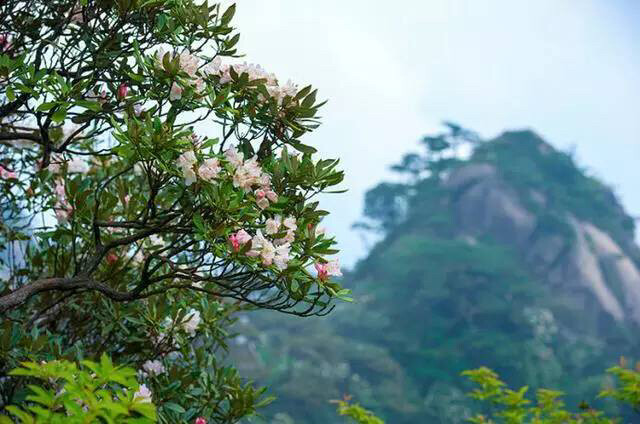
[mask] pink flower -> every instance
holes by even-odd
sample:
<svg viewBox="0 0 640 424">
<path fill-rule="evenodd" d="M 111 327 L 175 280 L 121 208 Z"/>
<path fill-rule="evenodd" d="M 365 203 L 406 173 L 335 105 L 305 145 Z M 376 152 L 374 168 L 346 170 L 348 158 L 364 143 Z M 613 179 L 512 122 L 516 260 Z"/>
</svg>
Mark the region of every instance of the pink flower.
<svg viewBox="0 0 640 424">
<path fill-rule="evenodd" d="M 127 96 L 128 90 L 128 86 L 123 83 L 118 87 L 117 94 L 117 95 L 119 99 L 123 99 Z"/>
<path fill-rule="evenodd" d="M 196 174 L 193 168 L 194 164 L 198 161 L 193 151 L 187 151 L 180 156 L 177 161 L 177 166 L 182 170 L 185 180 L 185 184 L 188 186 L 196 182 Z"/>
<path fill-rule="evenodd" d="M 313 264 L 317 272 L 317 278 L 321 280 L 322 281 L 324 281 L 328 279 L 328 273 L 327 266 L 326 264 L 318 263 L 317 262 Z"/>
<path fill-rule="evenodd" d="M 183 90 L 179 85 L 174 82 L 171 87 L 169 97 L 171 101 L 173 101 L 181 99 Z"/>
<path fill-rule="evenodd" d="M 266 193 L 266 198 L 267 196 L 268 200 L 274 203 L 278 201 L 278 196 L 274 191 L 270 190 L 269 189 Z"/>
<path fill-rule="evenodd" d="M 233 251 L 236 252 L 238 252 L 240 248 L 240 244 L 235 234 L 231 234 L 229 237 L 229 242 L 231 243 Z"/>
<path fill-rule="evenodd" d="M 244 159 L 244 155 L 238 151 L 235 147 L 231 147 L 224 151 L 224 153 L 225 157 L 230 164 L 235 168 L 241 165 L 242 165 L 243 159 Z"/>
<path fill-rule="evenodd" d="M 11 171 L 8 170 L 1 165 L 0 166 L 0 178 L 7 180 L 10 179 L 17 179 L 17 175 L 15 172 Z"/>
<path fill-rule="evenodd" d="M 197 417 L 194 424 L 207 424 L 207 420 L 203 417 Z"/>
<path fill-rule="evenodd" d="M 206 159 L 202 165 L 198 169 L 198 174 L 202 179 L 206 181 L 210 181 L 217 177 L 221 169 L 218 158 L 212 158 L 210 159 Z"/>
<path fill-rule="evenodd" d="M 244 244 L 250 241 L 252 238 L 246 231 L 242 229 L 243 230 L 239 230 L 236 234 L 238 241 L 242 244 Z"/>
<path fill-rule="evenodd" d="M 231 244 L 234 252 L 238 252 L 240 250 L 241 246 L 245 244 L 251 240 L 251 236 L 244 230 L 239 230 L 238 232 L 234 233 L 229 236 L 229 241 Z"/>
<path fill-rule="evenodd" d="M 322 281 L 327 281 L 329 276 L 342 276 L 338 260 L 335 260 L 324 263 L 317 262 L 313 264 L 317 272 L 317 278 Z"/>
</svg>

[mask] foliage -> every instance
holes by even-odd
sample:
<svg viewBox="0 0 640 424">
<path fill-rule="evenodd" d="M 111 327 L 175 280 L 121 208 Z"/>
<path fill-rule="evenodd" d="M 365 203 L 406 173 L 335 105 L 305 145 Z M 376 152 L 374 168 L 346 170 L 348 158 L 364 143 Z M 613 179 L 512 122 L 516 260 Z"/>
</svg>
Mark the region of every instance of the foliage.
<svg viewBox="0 0 640 424">
<path fill-rule="evenodd" d="M 370 411 L 364 408 L 357 403 L 350 403 L 348 399 L 344 399 L 342 400 L 336 400 L 337 406 L 337 411 L 340 416 L 345 416 L 351 418 L 352 421 L 358 424 L 384 424 L 384 421 L 377 417 Z"/>
<path fill-rule="evenodd" d="M 343 181 L 337 160 L 317 158 L 314 149 L 300 139 L 319 125 L 317 90 L 282 82 L 261 67 L 239 62 L 239 34 L 231 24 L 236 7 L 189 0 L 8 0 L 0 3 L 0 286 L 0 410 L 24 400 L 28 394 L 25 378 L 7 373 L 21 362 L 96 359 L 106 352 L 117 363 L 140 369 L 145 385 L 152 391 L 160 422 L 180 422 L 203 416 L 214 422 L 231 423 L 254 413 L 271 399 L 244 378 L 225 360 L 228 334 L 236 312 L 249 309 L 269 309 L 300 316 L 328 313 L 335 298 L 348 299 L 348 292 L 331 278 L 340 274 L 333 238 L 323 235 L 317 228 L 326 213 L 313 198 Z"/>
<path fill-rule="evenodd" d="M 576 413 L 567 411 L 564 403 L 561 399 L 563 392 L 545 389 L 537 389 L 534 402 L 527 398 L 528 387 L 524 386 L 518 390 L 509 389 L 496 373 L 485 367 L 466 371 L 461 374 L 466 376 L 478 387 L 469 394 L 472 398 L 479 400 L 485 406 L 492 411 L 489 415 L 476 414 L 469 421 L 476 424 L 488 423 L 523 424 L 523 423 L 548 424 L 574 423 L 609 424 L 621 422 L 620 419 L 606 417 L 604 413 L 594 409 L 584 402 L 580 404 L 581 411 Z M 616 376 L 623 385 L 601 391 L 599 397 L 611 397 L 629 404 L 636 410 L 640 404 L 640 372 L 619 367 L 613 367 L 607 371 Z"/>
<path fill-rule="evenodd" d="M 68 361 L 55 361 L 39 363 L 29 362 L 21 363 L 22 367 L 14 370 L 9 374 L 35 380 L 39 385 L 32 384 L 28 386 L 31 393 L 25 398 L 30 406 L 7 406 L 7 411 L 24 423 L 84 423 L 97 421 L 109 423 L 156 423 L 156 413 L 154 405 L 147 399 L 136 395 L 139 389 L 139 385 L 135 377 L 135 369 L 115 366 L 107 356 L 103 355 L 99 363 L 86 360 L 81 362 L 80 367 Z M 10 423 L 8 417 L 0 417 L 0 421 Z"/>
</svg>

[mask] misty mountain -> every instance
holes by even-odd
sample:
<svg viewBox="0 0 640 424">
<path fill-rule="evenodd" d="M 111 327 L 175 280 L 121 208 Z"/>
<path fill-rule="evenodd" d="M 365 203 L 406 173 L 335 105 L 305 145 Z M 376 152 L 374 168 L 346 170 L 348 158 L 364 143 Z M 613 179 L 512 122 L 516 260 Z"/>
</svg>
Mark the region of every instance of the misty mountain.
<svg viewBox="0 0 640 424">
<path fill-rule="evenodd" d="M 460 371 L 484 365 L 496 370 L 511 386 L 550 387 L 567 391 L 567 404 L 575 408 L 581 400 L 591 400 L 609 382 L 603 371 L 624 356 L 634 360 L 638 355 L 637 329 L 640 322 L 640 251 L 634 240 L 634 221 L 624 210 L 611 189 L 576 165 L 570 154 L 556 150 L 532 131 L 511 131 L 489 141 L 451 123 L 447 132 L 422 139 L 422 152 L 409 154 L 393 169 L 404 177 L 404 182 L 382 183 L 367 192 L 363 219 L 356 227 L 381 239 L 345 278 L 345 285 L 354 289 L 355 304 L 342 304 L 328 316 L 298 321 L 270 313 L 246 314 L 238 324 L 244 335 L 235 339 L 231 349 L 245 374 L 269 386 L 278 399 L 269 408 L 270 423 L 337 423 L 329 400 L 348 394 L 392 423 L 440 422 L 462 423 L 472 407 Z M 596 406 L 619 413 L 614 406 L 603 402 Z"/>
</svg>

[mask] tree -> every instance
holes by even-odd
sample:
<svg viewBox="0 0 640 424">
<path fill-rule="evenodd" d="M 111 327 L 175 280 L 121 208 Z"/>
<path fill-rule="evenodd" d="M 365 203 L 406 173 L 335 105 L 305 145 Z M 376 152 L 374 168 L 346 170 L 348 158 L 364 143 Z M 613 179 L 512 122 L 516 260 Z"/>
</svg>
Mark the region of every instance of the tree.
<svg viewBox="0 0 640 424">
<path fill-rule="evenodd" d="M 239 35 L 230 24 L 236 8 L 184 0 L 7 0 L 0 3 L 0 244 L 0 316 L 0 406 L 24 402 L 26 378 L 7 374 L 21 361 L 96 358 L 106 352 L 116 363 L 134 367 L 152 394 L 160 422 L 177 422 L 204 415 L 214 422 L 235 422 L 269 400 L 221 360 L 233 313 L 245 308 L 269 309 L 301 316 L 329 313 L 333 300 L 349 293 L 329 277 L 340 274 L 332 239 L 316 229 L 326 213 L 313 198 L 343 180 L 335 159 L 316 160 L 316 150 L 299 139 L 319 125 L 316 90 L 282 82 L 259 66 L 237 61 Z"/>
</svg>

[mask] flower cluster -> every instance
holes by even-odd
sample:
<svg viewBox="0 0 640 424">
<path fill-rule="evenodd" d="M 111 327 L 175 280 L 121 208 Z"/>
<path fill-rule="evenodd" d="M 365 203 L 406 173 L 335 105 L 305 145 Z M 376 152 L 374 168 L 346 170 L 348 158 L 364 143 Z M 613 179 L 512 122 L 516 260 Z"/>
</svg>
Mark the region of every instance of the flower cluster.
<svg viewBox="0 0 640 424">
<path fill-rule="evenodd" d="M 263 236 L 262 232 L 259 229 L 251 241 L 251 249 L 246 254 L 251 257 L 260 257 L 264 266 L 269 266 L 273 264 L 280 270 L 285 270 L 290 259 L 290 252 L 291 246 L 289 242 L 286 242 L 282 244 L 275 244 Z"/>
<path fill-rule="evenodd" d="M 247 74 L 249 81 L 264 80 L 264 84 L 270 96 L 275 99 L 277 103 L 281 105 L 286 97 L 294 97 L 298 92 L 298 87 L 290 80 L 284 85 L 280 86 L 275 75 L 264 70 L 260 65 L 244 63 L 236 64 L 226 64 L 222 65 L 218 62 L 208 70 L 209 72 L 220 74 L 220 83 L 225 84 L 232 80 L 231 69 L 238 75 Z"/>
<path fill-rule="evenodd" d="M 270 204 L 278 201 L 278 196 L 273 189 L 271 185 L 271 178 L 269 174 L 263 171 L 256 157 L 244 160 L 244 155 L 238 151 L 235 147 L 231 147 L 224 152 L 224 156 L 233 171 L 233 185 L 246 191 L 253 191 L 256 201 L 257 206 L 261 209 L 266 209 Z M 205 160 L 198 166 L 198 160 L 194 151 L 185 151 L 177 160 L 177 167 L 181 170 L 186 185 L 188 186 L 196 182 L 198 178 L 207 182 L 211 182 L 218 177 L 223 169 L 219 158 L 210 158 Z"/>
<path fill-rule="evenodd" d="M 187 186 L 188 186 L 196 182 L 198 177 L 207 182 L 212 182 L 219 174 L 221 170 L 219 159 L 213 158 L 206 159 L 196 170 L 195 166 L 198 161 L 194 151 L 187 151 L 180 156 L 177 161 L 177 165 L 181 169 Z"/>
<path fill-rule="evenodd" d="M 178 55 L 179 68 L 186 73 L 190 79 L 189 84 L 193 85 L 196 92 L 201 92 L 204 86 L 204 79 L 196 74 L 200 67 L 200 59 L 186 51 Z M 170 100 L 173 101 L 181 99 L 184 88 L 178 83 L 174 81 L 171 86 L 170 93 Z M 164 68 L 163 59 L 166 54 L 162 48 L 155 52 L 155 57 L 158 67 Z M 170 54 L 170 60 L 176 59 L 174 55 L 172 58 Z"/>
<path fill-rule="evenodd" d="M 265 231 L 267 235 L 274 235 L 282 232 L 286 232 L 286 236 L 271 241 L 263 234 L 261 230 L 257 230 L 256 235 L 252 236 L 244 230 L 240 230 L 230 235 L 229 240 L 234 252 L 238 252 L 246 244 L 251 242 L 250 248 L 245 254 L 250 257 L 260 257 L 261 261 L 264 266 L 269 266 L 273 264 L 280 270 L 286 269 L 290 260 L 291 243 L 295 240 L 295 232 L 297 228 L 296 219 L 293 217 L 288 217 L 283 220 L 280 216 L 267 219 L 265 226 Z M 284 226 L 284 230 L 280 229 Z"/>
<path fill-rule="evenodd" d="M 163 364 L 160 360 L 147 360 L 142 366 L 144 373 L 152 376 L 156 376 L 161 374 L 165 372 L 165 368 Z"/>
</svg>

